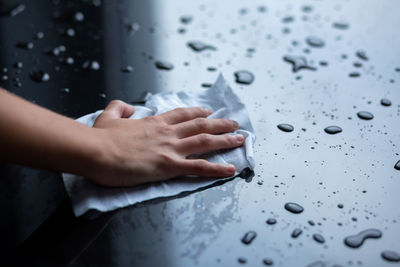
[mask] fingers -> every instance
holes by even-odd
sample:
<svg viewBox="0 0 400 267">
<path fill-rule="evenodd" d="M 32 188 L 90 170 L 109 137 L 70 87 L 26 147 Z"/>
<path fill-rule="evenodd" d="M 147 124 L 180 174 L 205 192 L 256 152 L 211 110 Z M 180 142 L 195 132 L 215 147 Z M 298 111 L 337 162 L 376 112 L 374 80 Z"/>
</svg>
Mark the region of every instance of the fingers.
<svg viewBox="0 0 400 267">
<path fill-rule="evenodd" d="M 197 118 L 204 118 L 208 116 L 212 113 L 211 111 L 203 108 L 197 107 L 193 107 L 191 108 L 177 108 L 159 115 L 158 116 L 162 119 L 168 124 L 175 124 L 190 120 Z"/>
<path fill-rule="evenodd" d="M 197 118 L 192 120 L 184 122 L 174 125 L 178 138 L 183 138 L 204 133 L 215 134 L 231 132 L 237 130 L 239 127 L 238 123 L 234 121 L 225 119 L 213 119 Z"/>
<path fill-rule="evenodd" d="M 236 169 L 234 165 L 228 164 L 227 165 L 215 163 L 211 163 L 203 159 L 189 159 L 183 160 L 180 164 L 180 168 L 183 173 L 181 175 L 193 175 L 205 177 L 225 177 L 234 176 Z"/>
<path fill-rule="evenodd" d="M 205 133 L 181 139 L 177 145 L 177 150 L 181 153 L 186 156 L 194 154 L 199 154 L 207 152 L 215 151 L 221 149 L 225 149 L 234 148 L 240 146 L 244 143 L 244 136 L 239 134 L 237 135 L 218 135 L 204 134 Z"/>
<path fill-rule="evenodd" d="M 131 116 L 135 111 L 134 107 L 122 101 L 118 100 L 112 100 L 107 106 L 104 111 L 101 115 L 103 119 L 107 118 L 108 119 L 127 118 Z"/>
</svg>

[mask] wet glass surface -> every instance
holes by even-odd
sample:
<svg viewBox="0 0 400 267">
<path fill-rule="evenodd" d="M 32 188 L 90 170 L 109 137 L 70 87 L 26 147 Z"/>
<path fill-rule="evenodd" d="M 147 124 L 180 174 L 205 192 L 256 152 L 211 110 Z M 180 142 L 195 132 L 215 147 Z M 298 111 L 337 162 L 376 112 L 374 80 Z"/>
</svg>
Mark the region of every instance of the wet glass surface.
<svg viewBox="0 0 400 267">
<path fill-rule="evenodd" d="M 264 266 L 266 258 L 276 266 L 305 266 L 315 263 L 319 266 L 393 266 L 381 255 L 385 250 L 400 253 L 399 201 L 400 171 L 394 167 L 399 162 L 400 124 L 400 63 L 398 26 L 400 22 L 398 1 L 333 1 L 317 2 L 295 1 L 259 1 L 250 3 L 243 1 L 112 1 L 27 1 L 25 10 L 17 9 L 12 17 L 2 16 L 0 20 L 1 47 L 0 52 L 1 84 L 15 93 L 68 116 L 77 117 L 104 107 L 108 101 L 117 98 L 130 102 L 140 101 L 145 92 L 168 90 L 204 90 L 203 85 L 212 84 L 220 71 L 246 105 L 256 131 L 255 155 L 257 164 L 253 180 L 248 183 L 239 178 L 219 186 L 180 198 L 122 209 L 116 214 L 106 229 L 76 261 L 74 266 L 98 265 L 129 266 L 233 266 L 237 265 Z M 65 195 L 56 174 L 6 166 L 0 166 L 6 178 L 1 187 L 4 209 L 11 215 L 15 209 L 19 216 L 10 216 L 8 227 L 15 221 L 20 242 L 50 214 Z M 345 246 L 344 239 L 370 228 L 381 230 L 382 237 L 368 240 L 359 249 Z M 244 70 L 255 76 L 251 84 L 236 83 L 235 73 Z M 296 203 L 305 209 L 297 214 L 285 210 L 285 203 Z M 250 230 L 257 234 L 248 246 L 240 241 Z M 276 127 L 284 122 L 294 127 L 293 132 L 284 132 Z M 171 70 L 158 69 L 155 62 L 173 64 Z M 331 135 L 324 131 L 329 126 L 340 127 L 341 131 Z M 190 43 L 207 45 L 213 48 L 196 51 Z M 368 111 L 374 117 L 366 120 L 357 115 L 361 111 Z M 305 63 L 298 58 L 304 58 L 311 68 L 293 68 Z M 274 225 L 264 223 L 270 218 L 276 218 Z M 39 204 L 29 210 L 33 198 Z M 42 183 L 32 187 L 35 179 Z M 30 220 L 29 226 L 20 222 Z"/>
</svg>

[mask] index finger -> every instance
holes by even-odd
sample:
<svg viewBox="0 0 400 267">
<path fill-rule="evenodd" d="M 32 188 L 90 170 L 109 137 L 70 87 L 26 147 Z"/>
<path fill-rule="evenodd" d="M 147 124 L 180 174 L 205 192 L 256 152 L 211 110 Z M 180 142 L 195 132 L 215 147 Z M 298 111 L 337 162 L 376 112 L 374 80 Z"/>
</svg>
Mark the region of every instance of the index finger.
<svg viewBox="0 0 400 267">
<path fill-rule="evenodd" d="M 207 117 L 213 112 L 209 110 L 204 108 L 198 107 L 192 107 L 190 108 L 177 108 L 173 110 L 163 113 L 159 115 L 158 116 L 162 119 L 168 124 L 175 124 L 191 120 L 193 119 L 202 117 L 203 118 Z"/>
</svg>

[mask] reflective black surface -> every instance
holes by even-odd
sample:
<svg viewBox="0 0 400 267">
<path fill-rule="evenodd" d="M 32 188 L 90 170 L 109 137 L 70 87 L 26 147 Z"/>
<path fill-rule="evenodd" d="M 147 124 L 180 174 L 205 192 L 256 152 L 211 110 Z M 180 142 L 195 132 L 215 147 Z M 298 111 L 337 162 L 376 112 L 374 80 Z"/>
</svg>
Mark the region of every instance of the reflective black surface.
<svg viewBox="0 0 400 267">
<path fill-rule="evenodd" d="M 76 260 L 73 266 L 233 266 L 245 261 L 248 266 L 264 266 L 269 259 L 276 266 L 305 266 L 314 263 L 318 266 L 393 266 L 380 255 L 385 251 L 400 252 L 399 203 L 400 173 L 394 166 L 399 161 L 400 71 L 398 1 L 269 1 L 246 2 L 242 1 L 115 1 L 25 1 L 26 8 L 15 17 L 1 17 L 0 68 L 9 68 L 3 86 L 19 95 L 68 116 L 77 117 L 104 107 L 109 100 L 117 98 L 130 102 L 139 101 L 145 91 L 176 90 L 203 90 L 202 84 L 211 84 L 221 71 L 247 106 L 257 134 L 255 176 L 249 184 L 240 179 L 180 198 L 122 209 L 115 214 L 106 228 Z M 21 244 L 67 198 L 58 174 L 1 164 L 1 192 L 3 243 L 5 253 Z M 344 238 L 373 227 L 382 231 L 382 238 L 368 240 L 357 249 L 345 246 Z M 254 74 L 254 81 L 250 84 L 236 84 L 234 72 L 244 70 Z M 284 60 L 285 56 L 304 57 L 311 68 L 299 68 L 292 72 L 293 64 Z M 32 81 L 29 74 L 34 70 L 47 72 L 51 79 L 43 84 Z M 196 52 L 187 44 L 196 40 L 216 48 Z M 299 203 L 305 210 L 298 214 L 289 213 L 284 207 L 287 202 Z M 258 233 L 250 245 L 242 244 L 241 239 L 249 230 Z M 170 70 L 158 70 L 154 61 L 169 62 L 175 67 Z M 356 114 L 365 110 L 375 116 L 370 120 L 360 119 Z M 283 132 L 276 127 L 280 124 L 290 124 L 295 129 L 291 132 Z M 339 126 L 342 131 L 332 135 L 323 130 L 329 126 Z M 381 105 L 381 99 L 390 99 L 391 105 Z M 274 217 L 277 222 L 271 226 L 265 221 Z M 50 50 L 65 45 L 65 52 Z M 315 38 L 322 40 L 323 46 L 315 46 Z M 37 38 L 37 32 L 43 32 L 43 39 Z M 20 78 L 21 88 L 13 78 Z M 67 227 L 60 224 L 60 232 Z"/>
</svg>

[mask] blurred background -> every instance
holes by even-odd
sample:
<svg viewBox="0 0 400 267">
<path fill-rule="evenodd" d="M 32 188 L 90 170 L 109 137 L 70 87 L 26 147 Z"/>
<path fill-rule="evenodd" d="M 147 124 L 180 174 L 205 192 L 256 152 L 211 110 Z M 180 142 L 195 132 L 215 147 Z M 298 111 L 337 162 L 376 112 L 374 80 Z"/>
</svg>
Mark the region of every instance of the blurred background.
<svg viewBox="0 0 400 267">
<path fill-rule="evenodd" d="M 400 251 L 399 203 L 400 177 L 399 149 L 400 137 L 400 69 L 399 2 L 395 0 L 380 1 L 366 0 L 305 1 L 159 0 L 138 1 L 84 0 L 69 1 L 53 0 L 22 1 L 2 0 L 0 5 L 0 86 L 33 102 L 70 117 L 76 118 L 103 108 L 111 100 L 120 99 L 133 104 L 141 103 L 148 92 L 206 90 L 221 72 L 247 107 L 257 135 L 255 177 L 249 182 L 239 178 L 228 183 L 183 197 L 131 207 L 94 218 L 77 219 L 72 216 L 60 174 L 0 163 L 0 193 L 2 241 L 2 255 L 12 263 L 30 253 L 32 265 L 59 264 L 77 266 L 232 266 L 245 264 L 251 266 L 392 266 L 396 256 Z M 382 234 L 381 238 L 368 239 L 358 249 L 344 245 L 344 238 L 367 229 L 378 229 Z M 286 202 L 296 202 L 304 208 L 304 212 L 295 215 L 284 208 Z M 240 240 L 249 231 L 255 231 L 256 237 L 248 246 Z M 254 76 L 254 81 L 241 81 L 239 72 Z M 342 131 L 331 135 L 327 126 L 337 126 Z M 279 124 L 290 124 L 289 130 L 281 130 Z M 293 239 L 292 232 L 300 228 L 301 234 Z M 17 256 L 11 253 L 25 246 Z M 272 218 L 276 223 L 265 223 Z"/>
</svg>

